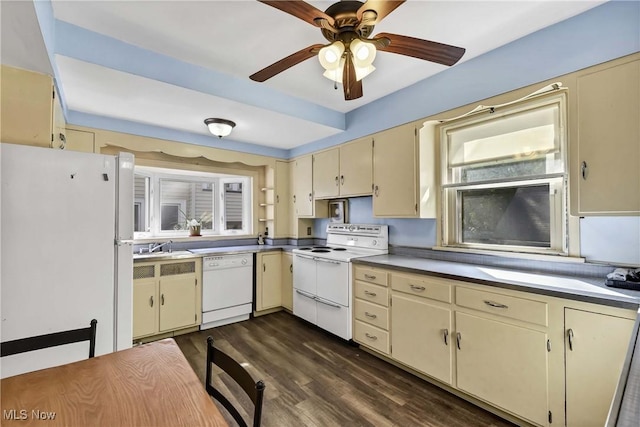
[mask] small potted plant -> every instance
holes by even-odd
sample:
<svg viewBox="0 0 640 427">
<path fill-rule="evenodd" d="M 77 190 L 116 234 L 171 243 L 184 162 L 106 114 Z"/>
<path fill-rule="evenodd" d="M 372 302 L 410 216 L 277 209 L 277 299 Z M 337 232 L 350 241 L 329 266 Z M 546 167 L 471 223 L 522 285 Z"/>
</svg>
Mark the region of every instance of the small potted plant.
<svg viewBox="0 0 640 427">
<path fill-rule="evenodd" d="M 212 217 L 210 213 L 206 212 L 202 214 L 199 218 L 195 218 L 187 219 L 187 215 L 181 211 L 182 214 L 185 218 L 185 229 L 188 229 L 190 236 L 201 236 L 201 230 L 203 222 L 210 222 Z"/>
</svg>

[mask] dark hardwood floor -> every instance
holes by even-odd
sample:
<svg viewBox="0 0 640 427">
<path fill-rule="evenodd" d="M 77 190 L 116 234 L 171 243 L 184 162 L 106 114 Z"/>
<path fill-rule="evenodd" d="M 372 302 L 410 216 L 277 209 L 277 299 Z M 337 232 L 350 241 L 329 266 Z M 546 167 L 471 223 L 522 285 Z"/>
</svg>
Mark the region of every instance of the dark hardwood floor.
<svg viewBox="0 0 640 427">
<path fill-rule="evenodd" d="M 462 427 L 513 426 L 504 420 L 310 325 L 285 312 L 279 312 L 246 321 L 176 337 L 176 341 L 199 377 L 204 382 L 207 335 L 213 336 L 217 346 L 240 362 L 247 362 L 249 370 L 256 380 L 263 379 L 266 383 L 263 419 L 264 427 L 305 426 L 420 426 Z M 214 384 L 235 403 L 252 412 L 251 402 L 237 385 L 218 370 Z"/>
</svg>

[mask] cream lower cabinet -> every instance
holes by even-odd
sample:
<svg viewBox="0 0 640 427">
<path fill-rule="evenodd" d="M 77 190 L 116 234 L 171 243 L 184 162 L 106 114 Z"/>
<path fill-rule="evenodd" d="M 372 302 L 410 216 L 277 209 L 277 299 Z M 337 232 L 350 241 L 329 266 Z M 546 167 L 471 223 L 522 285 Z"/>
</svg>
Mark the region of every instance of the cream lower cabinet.
<svg viewBox="0 0 640 427">
<path fill-rule="evenodd" d="M 260 311 L 280 307 L 282 304 L 282 264 L 280 251 L 273 251 L 275 252 L 258 253 L 256 259 L 256 311 Z"/>
<path fill-rule="evenodd" d="M 201 258 L 185 261 L 167 261 L 152 263 L 135 263 L 134 268 L 133 295 L 133 340 L 172 332 L 200 325 L 201 309 L 201 289 L 200 284 Z"/>
<path fill-rule="evenodd" d="M 282 261 L 281 267 L 282 277 L 281 284 L 282 306 L 290 311 L 293 311 L 293 254 L 289 252 L 283 252 L 281 261 Z"/>
<path fill-rule="evenodd" d="M 388 279 L 387 271 L 357 266 L 354 270 L 355 281 L 354 285 L 353 336 L 355 341 L 386 355 L 390 354 L 390 342 L 389 337 L 390 321 Z"/>
<path fill-rule="evenodd" d="M 605 424 L 611 403 L 619 378 L 634 324 L 633 320 L 597 313 L 566 308 L 565 313 L 566 403 L 566 426 L 571 427 L 600 427 Z"/>
<path fill-rule="evenodd" d="M 542 332 L 457 311 L 455 315 L 456 327 L 456 335 L 454 339 L 457 351 L 457 388 L 539 425 L 548 425 L 548 383 L 547 360 L 547 334 Z"/>
</svg>

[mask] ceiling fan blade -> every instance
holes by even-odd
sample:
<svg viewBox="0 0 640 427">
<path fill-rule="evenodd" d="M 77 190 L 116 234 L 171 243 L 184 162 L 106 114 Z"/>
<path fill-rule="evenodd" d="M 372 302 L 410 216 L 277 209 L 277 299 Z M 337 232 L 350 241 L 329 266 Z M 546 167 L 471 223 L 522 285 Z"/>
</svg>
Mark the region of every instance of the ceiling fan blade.
<svg viewBox="0 0 640 427">
<path fill-rule="evenodd" d="M 352 60 L 350 55 L 348 55 L 345 64 L 343 72 L 343 83 L 344 97 L 346 101 L 351 100 L 359 98 L 363 96 L 362 81 L 358 81 L 356 78 L 355 67 Z"/>
<path fill-rule="evenodd" d="M 388 33 L 380 33 L 374 37 L 373 41 L 377 41 L 381 39 L 388 39 L 389 43 L 385 46 L 386 42 L 382 43 L 375 43 L 379 50 L 413 57 L 450 66 L 458 62 L 465 52 L 464 48 L 406 36 Z"/>
<path fill-rule="evenodd" d="M 314 44 L 290 55 L 274 63 L 250 76 L 250 79 L 258 82 L 262 82 L 299 63 L 316 55 L 318 52 L 324 45 L 320 44 Z"/>
<path fill-rule="evenodd" d="M 407 0 L 368 0 L 357 10 L 357 17 L 359 21 L 365 20 L 364 24 L 369 25 L 375 25 Z M 365 14 L 366 11 L 374 11 L 376 14 L 375 18 L 369 20 Z"/>
<path fill-rule="evenodd" d="M 312 25 L 320 27 L 320 24 L 315 20 L 326 20 L 331 28 L 334 24 L 334 19 L 326 13 L 303 1 L 273 0 L 257 0 L 260 2 L 290 14 Z"/>
</svg>

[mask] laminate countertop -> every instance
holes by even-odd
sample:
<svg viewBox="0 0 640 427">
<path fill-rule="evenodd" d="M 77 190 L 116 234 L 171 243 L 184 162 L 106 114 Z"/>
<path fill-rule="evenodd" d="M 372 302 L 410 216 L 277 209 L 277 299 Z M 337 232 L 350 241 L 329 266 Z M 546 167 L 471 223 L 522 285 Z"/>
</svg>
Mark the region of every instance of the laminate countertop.
<svg viewBox="0 0 640 427">
<path fill-rule="evenodd" d="M 575 300 L 636 310 L 640 307 L 640 291 L 636 291 L 616 288 L 609 288 L 604 283 L 604 277 L 599 279 L 521 271 L 510 268 L 501 268 L 486 266 L 389 254 L 352 259 L 353 264 L 360 264 L 421 274 L 428 274 L 440 277 L 491 286 Z"/>
<path fill-rule="evenodd" d="M 298 246 L 292 245 L 239 245 L 237 246 L 226 246 L 203 248 L 184 250 L 177 250 L 172 252 L 148 253 L 139 254 L 135 253 L 133 255 L 134 262 L 149 262 L 175 260 L 208 256 L 237 254 L 248 253 L 256 253 L 276 251 L 290 252 Z"/>
</svg>

